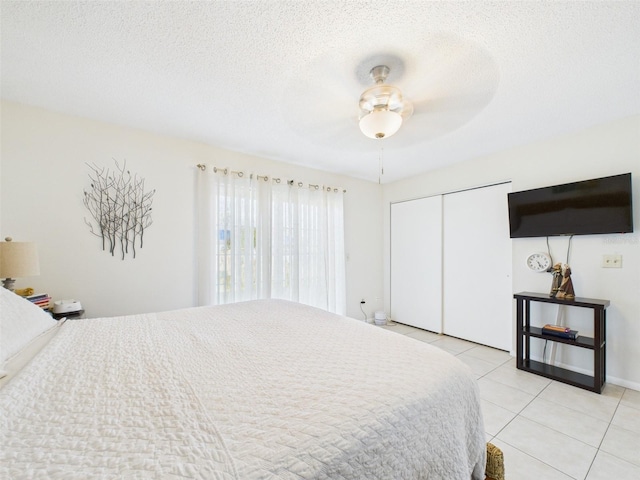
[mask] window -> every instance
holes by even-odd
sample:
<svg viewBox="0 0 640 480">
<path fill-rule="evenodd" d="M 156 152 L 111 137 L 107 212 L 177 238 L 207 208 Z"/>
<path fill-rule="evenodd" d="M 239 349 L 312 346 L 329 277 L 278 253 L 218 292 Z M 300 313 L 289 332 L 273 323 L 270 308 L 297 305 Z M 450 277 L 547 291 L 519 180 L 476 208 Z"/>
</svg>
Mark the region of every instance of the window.
<svg viewBox="0 0 640 480">
<path fill-rule="evenodd" d="M 201 304 L 220 304 L 262 298 L 279 298 L 303 303 L 341 314 L 345 314 L 345 289 L 343 192 L 331 189 L 265 181 L 265 177 L 254 178 L 203 172 L 199 179 L 200 278 Z"/>
</svg>

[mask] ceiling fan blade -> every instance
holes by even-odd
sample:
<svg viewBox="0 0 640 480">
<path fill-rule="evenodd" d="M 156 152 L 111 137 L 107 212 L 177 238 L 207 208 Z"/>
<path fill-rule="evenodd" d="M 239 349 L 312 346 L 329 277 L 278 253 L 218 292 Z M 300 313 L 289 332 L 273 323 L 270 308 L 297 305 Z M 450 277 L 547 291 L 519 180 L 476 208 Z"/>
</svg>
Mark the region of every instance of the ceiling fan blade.
<svg viewBox="0 0 640 480">
<path fill-rule="evenodd" d="M 414 115 L 431 114 L 438 114 L 451 111 L 458 112 L 477 112 L 488 105 L 493 96 L 481 93 L 468 93 L 464 94 L 451 95 L 444 97 L 436 97 L 431 99 L 427 99 L 414 103 Z"/>
<path fill-rule="evenodd" d="M 356 77 L 351 73 L 349 61 L 340 56 L 320 57 L 304 68 L 309 74 L 302 77 L 298 76 L 286 87 L 280 107 L 283 116 L 288 126 L 302 138 L 312 143 L 334 146 L 338 148 L 357 150 L 364 146 L 360 143 L 367 141 L 358 128 L 358 100 L 361 89 Z"/>
</svg>

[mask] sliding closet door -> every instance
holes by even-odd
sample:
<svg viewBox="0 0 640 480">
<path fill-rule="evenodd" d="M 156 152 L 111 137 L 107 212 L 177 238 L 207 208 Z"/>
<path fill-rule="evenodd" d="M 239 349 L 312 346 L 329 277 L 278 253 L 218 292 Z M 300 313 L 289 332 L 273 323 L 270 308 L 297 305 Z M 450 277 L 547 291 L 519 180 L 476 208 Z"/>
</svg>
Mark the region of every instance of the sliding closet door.
<svg viewBox="0 0 640 480">
<path fill-rule="evenodd" d="M 391 318 L 397 322 L 440 333 L 442 326 L 441 316 L 442 312 L 442 269 L 441 251 L 442 247 L 442 196 L 436 196 L 427 198 L 391 204 L 391 290 L 390 307 Z"/>
<path fill-rule="evenodd" d="M 444 195 L 443 202 L 443 328 L 445 334 L 505 350 L 511 350 L 512 341 L 511 241 L 509 236 L 507 195 L 511 190 L 511 183 L 502 184 Z"/>
</svg>

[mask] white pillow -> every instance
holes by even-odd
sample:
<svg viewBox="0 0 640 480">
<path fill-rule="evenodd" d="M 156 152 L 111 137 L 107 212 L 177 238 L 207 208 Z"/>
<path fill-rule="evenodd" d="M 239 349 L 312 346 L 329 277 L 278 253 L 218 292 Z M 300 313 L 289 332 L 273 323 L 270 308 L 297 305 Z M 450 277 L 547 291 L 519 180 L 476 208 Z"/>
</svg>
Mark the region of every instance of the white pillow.
<svg viewBox="0 0 640 480">
<path fill-rule="evenodd" d="M 49 329 L 57 325 L 57 321 L 35 304 L 0 286 L 0 363 L 4 362 L 19 351 L 34 339 Z"/>
</svg>

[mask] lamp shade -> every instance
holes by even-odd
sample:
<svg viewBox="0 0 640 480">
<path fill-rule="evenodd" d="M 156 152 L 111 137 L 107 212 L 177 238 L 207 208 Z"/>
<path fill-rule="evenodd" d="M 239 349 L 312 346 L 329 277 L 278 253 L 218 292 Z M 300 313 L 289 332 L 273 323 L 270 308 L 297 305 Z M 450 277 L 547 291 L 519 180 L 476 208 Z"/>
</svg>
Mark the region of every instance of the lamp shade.
<svg viewBox="0 0 640 480">
<path fill-rule="evenodd" d="M 40 274 L 38 253 L 35 242 L 14 242 L 8 237 L 6 242 L 0 242 L 0 278 L 12 278 L 38 275 Z"/>
<path fill-rule="evenodd" d="M 378 139 L 388 137 L 396 133 L 402 124 L 402 116 L 396 112 L 384 109 L 380 109 L 378 110 L 374 110 L 360 119 L 359 124 L 362 133 L 368 137 Z"/>
</svg>

